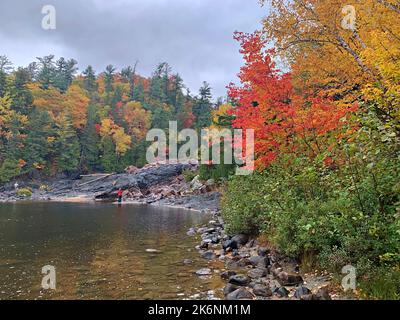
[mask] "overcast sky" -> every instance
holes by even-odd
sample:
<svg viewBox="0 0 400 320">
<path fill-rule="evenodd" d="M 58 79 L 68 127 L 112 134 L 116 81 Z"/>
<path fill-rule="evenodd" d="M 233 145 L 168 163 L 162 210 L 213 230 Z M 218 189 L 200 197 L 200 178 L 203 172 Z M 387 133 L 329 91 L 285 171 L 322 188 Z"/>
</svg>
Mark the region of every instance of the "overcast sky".
<svg viewBox="0 0 400 320">
<path fill-rule="evenodd" d="M 138 61 L 138 72 L 145 76 L 150 76 L 158 62 L 168 61 L 174 71 L 180 74 L 192 92 L 196 93 L 204 80 L 211 84 L 214 96 L 222 96 L 226 94 L 226 85 L 231 81 L 237 81 L 236 75 L 242 63 L 238 45 L 232 38 L 234 30 L 250 32 L 260 28 L 262 17 L 266 15 L 267 8 L 261 8 L 256 0 L 69 0 L 0 0 L 0 54 L 6 54 L 16 66 L 26 65 L 37 57 L 52 54 L 76 59 L 79 63 L 80 72 L 90 63 L 98 73 L 103 71 L 106 65 L 112 64 L 120 68 Z M 44 30 L 41 26 L 43 16 L 41 12 L 43 5 L 53 5 L 56 9 L 56 30 Z"/>
</svg>

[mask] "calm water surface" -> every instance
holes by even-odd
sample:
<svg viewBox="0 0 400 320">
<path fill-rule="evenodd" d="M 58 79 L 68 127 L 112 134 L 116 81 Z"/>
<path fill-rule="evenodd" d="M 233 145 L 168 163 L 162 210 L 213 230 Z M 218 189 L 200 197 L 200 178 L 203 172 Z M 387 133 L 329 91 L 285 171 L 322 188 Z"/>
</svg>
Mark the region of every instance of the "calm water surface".
<svg viewBox="0 0 400 320">
<path fill-rule="evenodd" d="M 197 243 L 196 239 L 187 236 L 186 231 L 192 226 L 206 222 L 209 217 L 195 212 L 170 208 L 164 208 L 141 205 L 124 205 L 120 207 L 113 204 L 75 203 L 29 203 L 7 204 L 0 204 L 0 299 L 183 299 L 195 294 L 218 288 L 222 285 L 217 275 L 202 280 L 193 273 L 198 269 L 207 266 L 207 262 L 200 258 L 194 247 Z M 56 269 L 56 291 L 41 290 L 41 268 L 46 265 L 53 265 Z M 182 263 L 183 259 L 190 259 L 195 262 L 187 267 Z M 145 249 L 158 249 L 161 253 L 148 253 Z"/>
</svg>

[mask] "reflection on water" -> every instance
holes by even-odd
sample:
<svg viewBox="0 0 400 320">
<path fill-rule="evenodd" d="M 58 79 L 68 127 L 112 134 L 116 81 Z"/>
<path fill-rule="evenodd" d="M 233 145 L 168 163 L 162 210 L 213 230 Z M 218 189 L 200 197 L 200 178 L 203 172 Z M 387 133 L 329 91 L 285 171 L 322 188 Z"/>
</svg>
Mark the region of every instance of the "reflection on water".
<svg viewBox="0 0 400 320">
<path fill-rule="evenodd" d="M 0 204 L 0 299 L 170 299 L 185 298 L 197 293 L 220 287 L 221 283 L 217 275 L 209 279 L 199 279 L 193 272 L 206 265 L 206 261 L 200 259 L 194 247 L 197 241 L 187 236 L 186 232 L 189 227 L 204 222 L 207 217 L 198 213 L 177 209 L 135 205 L 124 205 L 119 207 L 113 204 L 77 203 L 22 203 L 18 204 Z M 41 268 L 46 265 L 55 265 L 57 277 L 57 289 L 53 291 L 41 289 Z M 195 261 L 191 266 L 185 266 L 182 262 L 185 258 Z M 146 249 L 158 249 L 158 253 L 146 252 Z"/>
</svg>

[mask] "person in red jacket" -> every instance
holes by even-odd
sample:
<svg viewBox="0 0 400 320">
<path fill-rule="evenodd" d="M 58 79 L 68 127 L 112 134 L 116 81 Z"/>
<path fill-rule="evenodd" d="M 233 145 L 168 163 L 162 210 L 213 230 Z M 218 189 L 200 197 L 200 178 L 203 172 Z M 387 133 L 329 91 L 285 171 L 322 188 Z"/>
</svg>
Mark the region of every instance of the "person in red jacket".
<svg viewBox="0 0 400 320">
<path fill-rule="evenodd" d="M 118 198 L 118 203 L 121 203 L 122 202 L 123 192 L 123 191 L 120 187 L 117 194 Z"/>
</svg>

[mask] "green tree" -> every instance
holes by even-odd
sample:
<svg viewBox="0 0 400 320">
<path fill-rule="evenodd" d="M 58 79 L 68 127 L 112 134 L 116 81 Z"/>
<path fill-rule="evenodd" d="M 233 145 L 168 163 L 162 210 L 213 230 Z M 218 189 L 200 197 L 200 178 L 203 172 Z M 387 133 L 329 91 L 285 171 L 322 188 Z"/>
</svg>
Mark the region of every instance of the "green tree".
<svg viewBox="0 0 400 320">
<path fill-rule="evenodd" d="M 39 62 L 39 69 L 37 75 L 37 79 L 43 89 L 47 90 L 50 86 L 50 85 L 54 85 L 54 80 L 56 69 L 55 71 L 54 60 L 54 55 L 47 55 L 49 56 L 39 57 L 37 58 Z"/>
<path fill-rule="evenodd" d="M 65 58 L 61 57 L 61 58 L 57 60 L 55 64 L 54 81 L 54 86 L 60 90 L 60 92 L 65 93 L 71 84 L 75 73 L 77 70 L 77 66 L 76 68 L 77 63 L 78 62 L 73 59 L 65 60 Z"/>
<path fill-rule="evenodd" d="M 98 116 L 95 104 L 91 103 L 88 108 L 87 115 L 87 122 L 84 129 L 82 141 L 83 161 L 89 171 L 93 172 L 100 169 L 100 163 L 99 159 L 100 151 L 99 149 L 100 139 L 99 135 L 96 129 L 96 125 L 100 122 L 99 116 Z"/>
<path fill-rule="evenodd" d="M 106 172 L 113 172 L 117 170 L 118 166 L 118 158 L 115 150 L 115 146 L 111 137 L 109 136 L 104 136 L 101 141 L 102 151 L 101 163 L 103 167 Z"/>
<path fill-rule="evenodd" d="M 92 66 L 89 65 L 83 72 L 84 78 L 84 88 L 90 93 L 92 93 L 96 91 L 98 87 L 96 81 L 96 77 L 95 72 Z"/>
<path fill-rule="evenodd" d="M 52 121 L 47 111 L 35 108 L 30 115 L 30 120 L 28 126 L 28 133 L 26 139 L 25 158 L 27 161 L 27 167 L 30 172 L 43 169 L 47 163 L 48 160 L 50 160 L 50 150 L 52 138 L 53 129 L 52 125 Z"/>
<path fill-rule="evenodd" d="M 129 97 L 131 101 L 134 100 L 135 92 L 135 78 L 137 63 L 139 62 L 136 62 L 134 66 L 134 67 L 129 66 L 123 69 L 122 68 L 121 74 L 124 79 L 129 83 Z"/>
<path fill-rule="evenodd" d="M 12 64 L 10 60 L 4 55 L 0 55 L 0 97 L 2 97 L 6 94 L 7 88 L 7 73 L 11 70 L 12 66 Z"/>
<path fill-rule="evenodd" d="M 15 79 L 14 80 L 13 86 L 11 90 L 12 92 L 12 102 L 13 100 L 12 108 L 16 111 L 22 114 L 26 115 L 30 113 L 33 102 L 33 96 L 30 90 L 26 86 L 30 80 L 30 76 L 28 70 L 24 68 L 18 68 L 14 75 Z"/>
<path fill-rule="evenodd" d="M 196 128 L 200 129 L 207 127 L 211 124 L 211 113 L 212 103 L 211 101 L 212 97 L 211 92 L 211 88 L 207 82 L 203 82 L 203 86 L 199 89 L 199 96 L 196 100 L 193 106 L 193 113 L 196 119 Z"/>
<path fill-rule="evenodd" d="M 73 127 L 71 115 L 67 114 L 62 116 L 57 124 L 56 135 L 57 162 L 59 172 L 68 172 L 77 169 L 79 164 L 80 152 L 80 147 L 77 135 Z"/>
<path fill-rule="evenodd" d="M 105 88 L 105 92 L 108 94 L 112 92 L 113 88 L 114 78 L 114 74 L 116 70 L 116 68 L 115 67 L 111 65 L 107 65 L 106 69 L 104 73 Z"/>
<path fill-rule="evenodd" d="M 0 167 L 0 183 L 6 183 L 10 181 L 13 178 L 21 174 L 21 169 L 16 159 L 6 159 L 2 164 Z"/>
</svg>

